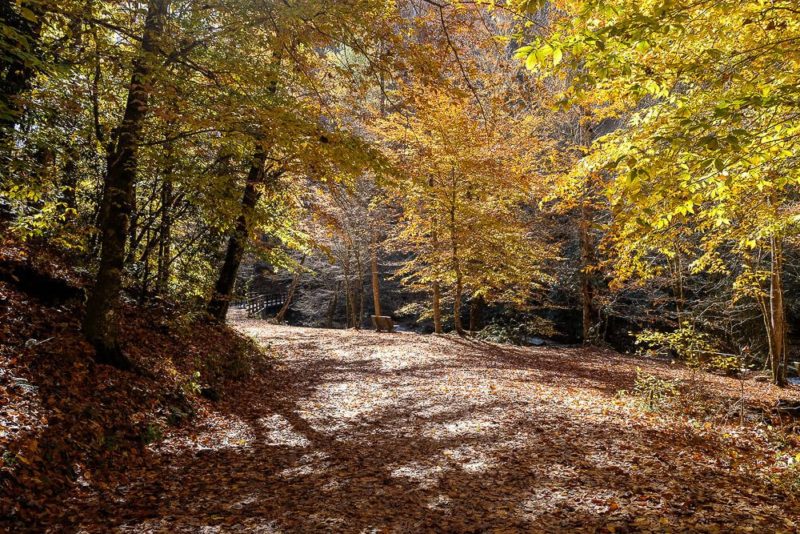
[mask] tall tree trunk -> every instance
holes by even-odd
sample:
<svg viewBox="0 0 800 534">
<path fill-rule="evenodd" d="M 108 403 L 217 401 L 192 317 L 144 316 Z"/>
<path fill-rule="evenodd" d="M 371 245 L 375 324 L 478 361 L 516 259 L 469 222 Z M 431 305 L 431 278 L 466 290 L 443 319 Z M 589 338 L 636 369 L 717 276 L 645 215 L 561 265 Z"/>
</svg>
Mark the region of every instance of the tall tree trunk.
<svg viewBox="0 0 800 534">
<path fill-rule="evenodd" d="M 241 205 L 242 209 L 233 232 L 230 236 L 224 262 L 215 286 L 214 294 L 207 307 L 208 313 L 219 322 L 224 322 L 229 306 L 238 271 L 248 240 L 252 215 L 256 205 L 261 195 L 256 185 L 265 181 L 272 182 L 278 179 L 284 171 L 280 169 L 275 170 L 265 177 L 266 151 L 263 139 L 257 139 L 256 145 Z M 277 91 L 277 85 L 282 55 L 277 47 L 271 62 L 274 71 L 273 76 L 268 82 L 268 92 L 274 95 Z"/>
<path fill-rule="evenodd" d="M 142 268 L 142 274 L 141 287 L 139 299 L 140 303 L 145 303 L 149 289 L 150 275 L 150 259 L 153 247 L 151 244 L 155 242 L 151 239 L 152 230 L 148 227 L 146 231 L 146 245 L 141 258 Z"/>
<path fill-rule="evenodd" d="M 432 285 L 433 295 L 432 307 L 434 324 L 434 331 L 437 335 L 443 333 L 441 317 L 441 301 L 440 286 L 438 281 L 434 281 Z M 434 217 L 431 238 L 434 251 L 439 249 L 437 222 Z M 431 177 L 428 182 L 431 187 L 433 186 L 433 180 Z"/>
<path fill-rule="evenodd" d="M 441 298 L 440 293 L 440 287 L 438 282 L 433 282 L 432 286 L 433 294 L 432 305 L 433 311 L 434 329 L 435 333 L 439 334 L 443 333 L 442 323 L 441 318 L 441 306 L 440 302 Z"/>
<path fill-rule="evenodd" d="M 461 317 L 462 298 L 463 288 L 463 282 L 460 270 L 457 270 L 456 275 L 456 281 L 454 295 L 454 306 L 453 310 L 454 316 L 454 325 L 456 333 L 460 336 L 464 336 L 466 334 L 463 328 Z"/>
<path fill-rule="evenodd" d="M 63 168 L 62 191 L 61 197 L 63 201 L 63 206 L 60 210 L 66 221 L 73 220 L 76 214 L 77 206 L 76 190 L 78 182 L 78 164 L 77 166 L 78 155 L 73 147 L 68 147 L 66 151 L 66 161 Z"/>
<path fill-rule="evenodd" d="M 345 301 L 346 312 L 346 328 L 352 327 L 354 323 L 354 314 L 353 310 L 354 306 L 350 277 L 350 249 L 348 244 L 346 251 L 346 259 L 343 265 L 345 291 L 346 303 Z"/>
<path fill-rule="evenodd" d="M 584 198 L 581 204 L 579 225 L 578 226 L 581 263 L 580 276 L 582 311 L 582 338 L 584 343 L 590 343 L 592 339 L 591 329 L 595 322 L 596 316 L 593 303 L 594 297 L 594 289 L 592 283 L 592 274 L 591 270 L 594 264 L 594 246 L 591 236 L 591 229 L 592 211 L 589 206 L 589 200 Z M 588 195 L 588 188 L 584 195 Z"/>
<path fill-rule="evenodd" d="M 582 338 L 584 343 L 592 343 L 593 337 L 598 338 L 598 333 L 592 334 L 592 327 L 599 322 L 599 315 L 594 308 L 595 291 L 594 291 L 592 270 L 595 264 L 594 247 L 591 230 L 594 214 L 592 207 L 592 201 L 595 191 L 594 176 L 588 176 L 582 184 L 583 192 L 580 207 L 578 231 L 579 237 L 580 261 L 580 276 L 582 315 Z M 588 123 L 590 116 L 589 111 L 580 106 L 575 143 L 588 149 L 593 141 L 594 135 Z"/>
<path fill-rule="evenodd" d="M 171 257 L 171 239 L 172 221 L 173 187 L 171 171 L 167 171 L 163 179 L 161 194 L 161 214 L 159 230 L 158 261 L 156 284 L 156 290 L 157 294 L 164 294 L 168 287 L 170 273 Z"/>
<path fill-rule="evenodd" d="M 246 248 L 249 236 L 253 213 L 261 194 L 258 186 L 264 182 L 266 153 L 261 143 L 258 141 L 251 163 L 241 204 L 241 210 L 232 233 L 229 238 L 224 261 L 216 282 L 213 295 L 207 307 L 207 312 L 215 319 L 220 322 L 224 322 L 227 314 L 239 267 Z"/>
<path fill-rule="evenodd" d="M 337 281 L 334 290 L 332 298 L 328 308 L 326 323 L 326 328 L 333 328 L 334 318 L 336 310 L 338 303 L 338 299 L 339 293 L 341 289 L 341 281 Z"/>
<path fill-rule="evenodd" d="M 358 276 L 358 286 L 357 284 L 358 295 L 356 311 L 354 319 L 354 326 L 356 330 L 360 330 L 363 321 L 364 313 L 363 315 L 365 287 L 364 282 L 364 271 L 358 246 L 354 247 L 354 251 Z"/>
<path fill-rule="evenodd" d="M 282 324 L 292 301 L 300 280 L 301 270 L 298 270 L 294 275 L 287 293 L 286 299 L 283 305 L 276 315 L 275 320 L 278 324 Z M 300 267 L 301 268 L 305 261 L 306 256 L 304 255 L 301 260 Z"/>
<path fill-rule="evenodd" d="M 379 316 L 383 315 L 380 300 L 380 292 L 379 275 L 377 255 L 377 246 L 374 228 L 370 233 L 371 239 L 371 244 L 370 251 L 371 255 L 370 259 L 371 273 L 371 282 L 373 298 L 374 311 L 374 315 Z"/>
<path fill-rule="evenodd" d="M 128 234 L 133 184 L 136 178 L 138 148 L 143 125 L 148 112 L 148 104 L 151 88 L 151 65 L 158 41 L 162 37 L 164 24 L 170 0 L 150 0 L 148 7 L 140 53 L 134 63 L 123 120 L 117 131 L 105 179 L 105 193 L 101 202 L 102 221 L 100 262 L 95 284 L 87 303 L 83 329 L 87 339 L 96 347 L 98 360 L 123 368 L 130 368 L 130 363 L 120 350 L 117 334 L 117 311 L 124 264 L 126 238 Z"/>
<path fill-rule="evenodd" d="M 673 289 L 676 311 L 678 325 L 680 326 L 682 322 L 685 301 L 683 283 L 681 255 L 680 251 L 676 249 L 674 258 L 668 261 Z"/>
<path fill-rule="evenodd" d="M 454 325 L 456 333 L 460 336 L 465 335 L 461 319 L 461 312 L 463 288 L 463 275 L 461 269 L 458 248 L 456 225 L 456 192 L 454 187 L 452 202 L 450 208 L 450 230 L 452 262 L 452 266 L 455 276 L 454 306 L 453 310 L 454 316 Z"/>
<path fill-rule="evenodd" d="M 482 309 L 484 305 L 483 297 L 478 297 L 472 299 L 470 303 L 469 330 L 474 333 L 476 331 L 480 328 Z"/>
<path fill-rule="evenodd" d="M 768 335 L 770 339 L 770 360 L 773 380 L 776 385 L 783 387 L 787 385 L 787 375 L 786 325 L 782 275 L 783 267 L 783 245 L 781 237 L 773 235 L 770 239 L 771 260 L 769 298 L 769 330 Z"/>
</svg>

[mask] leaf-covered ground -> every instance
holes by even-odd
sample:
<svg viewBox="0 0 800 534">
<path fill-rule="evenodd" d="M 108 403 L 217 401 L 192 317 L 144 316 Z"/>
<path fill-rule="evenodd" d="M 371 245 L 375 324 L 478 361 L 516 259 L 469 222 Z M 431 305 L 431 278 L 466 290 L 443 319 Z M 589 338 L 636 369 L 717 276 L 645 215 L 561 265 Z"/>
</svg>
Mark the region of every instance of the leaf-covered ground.
<svg viewBox="0 0 800 534">
<path fill-rule="evenodd" d="M 780 397 L 798 398 L 798 389 L 780 391 L 767 384 L 690 373 L 670 365 L 584 349 L 507 347 L 453 337 L 324 330 L 271 326 L 259 321 L 239 320 L 237 327 L 274 348 L 280 359 L 268 373 L 247 382 L 215 404 L 195 425 L 174 431 L 150 449 L 147 463 L 120 473 L 107 487 L 78 490 L 64 506 L 62 524 L 93 531 L 115 528 L 132 531 L 283 532 L 485 532 L 630 531 L 793 532 L 798 528 L 797 472 L 791 468 L 798 441 L 779 441 L 779 432 L 752 420 L 759 406 L 767 406 Z M 650 373 L 683 381 L 704 394 L 697 398 L 682 397 L 664 413 L 650 412 L 617 391 L 632 388 L 637 366 Z M 744 390 L 746 425 L 740 429 L 737 402 Z"/>
</svg>

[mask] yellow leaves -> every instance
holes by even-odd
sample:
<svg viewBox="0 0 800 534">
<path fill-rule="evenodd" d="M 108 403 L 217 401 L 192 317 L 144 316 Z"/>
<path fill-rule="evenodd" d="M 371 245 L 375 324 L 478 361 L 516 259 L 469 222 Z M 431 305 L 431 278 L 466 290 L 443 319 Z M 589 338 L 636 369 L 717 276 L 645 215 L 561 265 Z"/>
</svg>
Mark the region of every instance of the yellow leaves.
<svg viewBox="0 0 800 534">
<path fill-rule="evenodd" d="M 661 88 L 658 83 L 654 80 L 650 79 L 645 82 L 644 87 L 650 94 L 654 96 L 658 96 L 661 92 Z"/>
<path fill-rule="evenodd" d="M 561 62 L 563 58 L 563 53 L 561 49 L 560 48 L 556 48 L 553 52 L 553 65 L 556 66 L 561 63 Z"/>
<path fill-rule="evenodd" d="M 683 204 L 679 206 L 676 210 L 676 212 L 682 215 L 694 214 L 695 213 L 694 209 L 695 205 L 692 200 L 688 200 Z"/>
<path fill-rule="evenodd" d="M 392 195 L 403 208 L 402 224 L 397 227 L 394 238 L 397 247 L 413 254 L 403 269 L 403 283 L 429 291 L 425 284 L 435 280 L 445 289 L 460 278 L 464 289 L 471 294 L 481 294 L 495 301 L 524 302 L 529 292 L 532 280 L 542 281 L 546 278 L 539 270 L 539 264 L 553 253 L 533 239 L 522 206 L 535 190 L 542 163 L 553 156 L 548 145 L 531 147 L 530 133 L 539 124 L 533 117 L 515 118 L 499 105 L 493 110 L 486 101 L 484 111 L 497 118 L 487 123 L 473 98 L 426 86 L 421 92 L 409 88 L 408 100 L 413 102 L 413 114 L 390 114 L 375 131 L 384 139 L 386 155 L 393 159 L 400 172 L 392 187 Z M 401 156 L 395 149 L 399 145 L 404 148 Z"/>
</svg>

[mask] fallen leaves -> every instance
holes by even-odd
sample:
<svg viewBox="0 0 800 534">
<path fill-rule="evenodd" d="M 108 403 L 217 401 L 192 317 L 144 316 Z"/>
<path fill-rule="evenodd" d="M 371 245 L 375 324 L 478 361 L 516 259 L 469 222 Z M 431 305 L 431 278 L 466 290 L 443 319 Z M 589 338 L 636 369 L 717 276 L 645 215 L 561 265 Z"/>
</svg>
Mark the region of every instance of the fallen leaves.
<svg viewBox="0 0 800 534">
<path fill-rule="evenodd" d="M 205 528 L 262 532 L 365 531 L 548 531 L 717 531 L 792 532 L 797 526 L 797 493 L 781 482 L 795 463 L 798 443 L 787 442 L 781 452 L 767 427 L 730 425 L 724 419 L 700 420 L 692 413 L 669 415 L 647 412 L 617 397 L 617 390 L 631 388 L 637 366 L 670 379 L 681 377 L 682 369 L 585 349 L 515 348 L 445 336 L 391 335 L 269 326 L 259 321 L 240 321 L 237 327 L 281 352 L 281 365 L 258 369 L 240 381 L 221 384 L 218 402 L 192 397 L 196 417 L 178 428 L 164 427 L 165 438 L 146 446 L 132 434 L 164 410 L 163 398 L 194 371 L 186 366 L 205 350 L 225 351 L 227 331 L 198 326 L 182 335 L 169 328 L 141 342 L 136 359 L 151 362 L 156 377 L 137 377 L 94 365 L 84 352 L 49 352 L 45 343 L 15 360 L 5 351 L 6 367 L 39 389 L 32 391 L 4 377 L 0 384 L 13 394 L 2 399 L 2 438 L 19 452 L 13 489 L 29 503 L 15 524 L 73 530 L 196 531 Z M 711 376 L 705 386 L 707 397 L 720 404 L 740 393 L 741 384 L 731 379 Z M 748 400 L 770 403 L 771 386 L 746 384 Z M 68 492 L 26 493 L 61 475 Z M 157 343 L 173 354 L 185 354 L 159 368 Z M 131 317 L 132 331 L 147 331 L 142 320 Z M 69 339 L 72 326 L 63 330 L 60 339 Z"/>
</svg>

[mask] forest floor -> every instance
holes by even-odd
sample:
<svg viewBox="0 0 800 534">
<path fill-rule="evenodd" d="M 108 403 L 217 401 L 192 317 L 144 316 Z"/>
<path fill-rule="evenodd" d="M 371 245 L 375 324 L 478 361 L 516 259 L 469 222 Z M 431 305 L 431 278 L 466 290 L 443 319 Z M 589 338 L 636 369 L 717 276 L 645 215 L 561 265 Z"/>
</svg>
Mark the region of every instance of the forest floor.
<svg viewBox="0 0 800 534">
<path fill-rule="evenodd" d="M 74 526 L 90 531 L 118 528 L 124 531 L 371 532 L 628 532 L 633 531 L 796 532 L 800 523 L 797 435 L 754 420 L 760 409 L 782 398 L 800 398 L 800 388 L 779 390 L 768 384 L 700 374 L 661 362 L 578 348 L 524 348 L 492 344 L 446 335 L 386 334 L 272 326 L 256 320 L 236 320 L 233 325 L 279 355 L 270 370 L 224 397 L 194 425 L 170 431 L 163 441 L 151 445 L 147 463 L 121 473 L 101 491 L 75 493 L 63 510 Z M 633 388 L 637 369 L 681 383 L 683 391 L 702 391 L 702 396 L 682 395 L 658 410 L 650 410 L 637 396 L 618 393 Z M 747 411 L 741 412 L 736 403 L 743 394 Z"/>
</svg>

